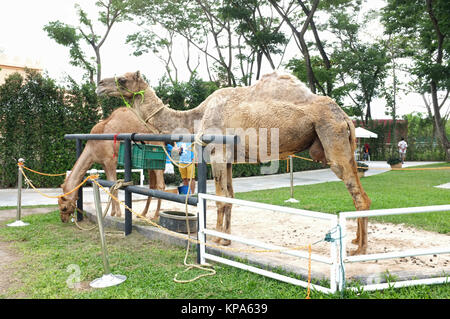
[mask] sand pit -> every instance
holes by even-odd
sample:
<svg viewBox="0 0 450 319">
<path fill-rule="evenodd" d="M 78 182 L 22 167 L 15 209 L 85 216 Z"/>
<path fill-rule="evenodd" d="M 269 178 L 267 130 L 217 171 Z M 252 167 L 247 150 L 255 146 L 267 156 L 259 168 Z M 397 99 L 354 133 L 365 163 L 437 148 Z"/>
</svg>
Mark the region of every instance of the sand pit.
<svg viewBox="0 0 450 319">
<path fill-rule="evenodd" d="M 256 240 L 284 247 L 302 249 L 307 251 L 307 245 L 315 243 L 312 247 L 312 253 L 326 256 L 330 256 L 330 243 L 323 241 L 326 233 L 330 231 L 330 225 L 328 221 L 308 218 L 240 206 L 233 206 L 231 232 L 234 235 Z M 450 254 L 441 254 L 383 260 L 346 264 L 346 276 L 347 280 L 357 279 L 363 282 L 373 283 L 384 282 L 387 274 L 391 275 L 398 280 L 403 280 L 413 278 L 427 278 L 433 276 L 442 276 L 444 272 L 450 275 Z M 450 236 L 418 229 L 400 224 L 379 223 L 369 219 L 369 241 L 368 254 L 434 247 L 448 247 L 450 243 Z M 303 275 L 307 273 L 308 260 L 277 253 L 258 253 L 244 251 L 239 254 L 253 261 L 274 267 L 278 267 Z M 328 265 L 316 262 L 312 262 L 311 266 L 313 279 L 329 278 L 330 270 Z M 350 244 L 356 233 L 356 223 L 354 219 L 349 219 L 347 225 L 347 253 L 355 249 L 356 245 Z M 207 228 L 215 230 L 216 220 L 216 207 L 214 202 L 208 202 L 207 209 Z M 167 201 L 162 201 L 161 210 L 175 210 L 184 211 L 184 205 Z M 234 251 L 241 249 L 248 250 L 253 248 L 233 241 L 229 247 Z M 144 200 L 133 201 L 133 210 L 140 213 L 145 205 Z M 152 200 L 149 215 L 153 216 L 156 206 L 156 200 Z M 196 207 L 189 206 L 189 212 L 196 213 Z M 210 237 L 206 240 L 212 243 Z M 228 250 L 225 246 L 224 251 Z"/>
</svg>

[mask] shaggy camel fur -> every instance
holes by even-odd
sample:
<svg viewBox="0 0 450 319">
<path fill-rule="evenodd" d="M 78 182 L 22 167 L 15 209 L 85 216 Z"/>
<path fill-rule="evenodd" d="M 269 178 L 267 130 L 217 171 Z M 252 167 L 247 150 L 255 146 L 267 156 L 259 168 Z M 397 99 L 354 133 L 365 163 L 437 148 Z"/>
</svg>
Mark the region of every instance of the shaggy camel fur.
<svg viewBox="0 0 450 319">
<path fill-rule="evenodd" d="M 190 133 L 213 134 L 235 134 L 239 136 L 242 145 L 232 147 L 224 146 L 210 148 L 210 160 L 215 181 L 216 195 L 233 197 L 232 176 L 232 162 L 239 158 L 250 162 L 254 161 L 261 162 L 279 158 L 308 149 L 313 159 L 330 165 L 332 170 L 345 184 L 357 210 L 369 210 L 371 202 L 359 180 L 354 153 L 356 147 L 354 125 L 342 109 L 330 98 L 313 94 L 304 84 L 291 75 L 276 72 L 265 75 L 254 85 L 247 87 L 225 88 L 216 91 L 196 108 L 188 111 L 173 111 L 163 104 L 137 71 L 136 73 L 128 73 L 116 78 L 103 79 L 99 84 L 98 93 L 114 96 L 122 96 L 131 101 L 135 100 L 134 107 L 143 119 L 162 133 L 173 133 L 181 128 L 187 128 Z M 217 202 L 218 215 L 216 229 L 222 232 L 231 233 L 231 204 Z M 352 242 L 359 246 L 353 254 L 364 254 L 367 248 L 367 218 L 359 218 L 356 239 Z M 135 98 L 135 92 L 145 90 L 145 99 Z M 229 246 L 230 240 L 216 238 L 215 241 Z M 272 152 L 272 147 L 276 143 L 278 147 L 276 152 Z M 251 142 L 250 133 L 254 133 L 256 139 Z M 270 154 L 263 154 L 262 149 L 271 150 Z M 194 122 L 201 119 L 201 125 Z"/>
<path fill-rule="evenodd" d="M 108 180 L 113 181 L 117 180 L 116 169 L 117 165 L 119 144 L 114 145 L 113 140 L 88 140 L 84 149 L 81 155 L 76 162 L 70 174 L 62 185 L 63 193 L 67 193 L 74 188 L 81 182 L 87 171 L 91 167 L 94 162 L 102 165 Z M 96 124 L 91 130 L 91 134 L 114 133 L 131 133 L 135 132 L 150 133 L 146 127 L 136 116 L 133 112 L 125 107 L 122 107 L 115 110 L 107 119 Z M 60 211 L 61 221 L 68 222 L 76 207 L 76 201 L 78 197 L 78 192 L 74 192 L 59 199 L 58 203 Z M 149 182 L 150 189 L 165 190 L 163 170 L 148 170 Z M 111 215 L 121 217 L 121 212 L 120 205 L 113 199 Z M 147 214 L 152 197 L 148 197 L 145 208 L 142 213 L 143 217 Z M 161 201 L 158 198 L 158 205 L 153 219 L 158 219 Z M 162 142 L 152 142 L 152 144 L 158 145 L 162 145 Z M 117 189 L 113 195 L 117 196 Z"/>
</svg>

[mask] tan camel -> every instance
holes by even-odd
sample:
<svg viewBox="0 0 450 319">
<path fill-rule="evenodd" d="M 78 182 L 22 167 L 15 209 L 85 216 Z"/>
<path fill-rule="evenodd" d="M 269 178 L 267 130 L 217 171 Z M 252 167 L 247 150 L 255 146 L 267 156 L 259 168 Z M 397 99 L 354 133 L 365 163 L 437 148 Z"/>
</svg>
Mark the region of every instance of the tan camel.
<svg viewBox="0 0 450 319">
<path fill-rule="evenodd" d="M 134 106 L 142 118 L 162 133 L 171 133 L 180 128 L 187 128 L 191 133 L 226 134 L 233 132 L 240 137 L 243 146 L 227 146 L 210 148 L 210 157 L 217 195 L 230 197 L 234 196 L 232 184 L 232 162 L 242 155 L 247 161 L 265 161 L 279 158 L 308 149 L 313 159 L 330 165 L 332 170 L 345 184 L 357 210 L 369 210 L 371 202 L 360 182 L 354 157 L 355 139 L 354 125 L 345 113 L 332 99 L 314 94 L 301 82 L 291 75 L 275 72 L 264 76 L 254 85 L 247 87 L 225 88 L 216 91 L 196 108 L 188 111 L 173 111 L 163 104 L 137 72 L 128 73 L 116 78 L 103 79 L 99 84 L 97 93 L 115 96 L 122 96 L 131 101 L 135 100 Z M 231 233 L 231 209 L 233 205 L 217 202 L 218 213 L 216 230 L 227 233 Z M 367 218 L 359 218 L 356 238 L 353 243 L 359 245 L 354 254 L 364 254 L 367 248 Z M 262 148 L 272 150 L 273 132 L 278 133 L 278 139 L 273 142 L 277 146 L 277 151 L 262 157 Z M 247 132 L 256 132 L 256 143 L 251 143 Z M 145 99 L 136 98 L 136 91 L 145 91 Z M 228 246 L 231 241 L 217 238 L 216 241 Z M 201 123 L 194 133 L 195 121 L 201 118 Z"/>
<path fill-rule="evenodd" d="M 118 158 L 119 142 L 115 143 L 111 140 L 88 140 L 82 153 L 76 162 L 71 172 L 64 182 L 61 186 L 64 194 L 75 188 L 83 179 L 88 169 L 95 163 L 101 164 L 106 174 L 107 180 L 113 181 L 117 180 L 116 170 Z M 107 119 L 96 124 L 91 130 L 91 134 L 114 133 L 132 133 L 136 132 L 145 133 L 150 133 L 146 127 L 136 116 L 133 112 L 125 107 L 122 107 L 115 110 Z M 60 211 L 61 221 L 68 222 L 76 207 L 76 201 L 78 197 L 78 192 L 74 192 L 66 196 L 59 198 L 58 203 Z M 163 170 L 148 170 L 149 185 L 150 189 L 165 190 Z M 112 206 L 111 216 L 121 217 L 121 212 L 120 205 L 113 199 Z M 152 197 L 148 197 L 145 208 L 142 213 L 143 217 L 147 214 Z M 158 199 L 157 208 L 153 218 L 154 220 L 158 218 L 162 200 Z M 152 142 L 152 144 L 158 145 L 162 145 L 162 142 Z M 116 190 L 114 195 L 117 196 Z"/>
</svg>

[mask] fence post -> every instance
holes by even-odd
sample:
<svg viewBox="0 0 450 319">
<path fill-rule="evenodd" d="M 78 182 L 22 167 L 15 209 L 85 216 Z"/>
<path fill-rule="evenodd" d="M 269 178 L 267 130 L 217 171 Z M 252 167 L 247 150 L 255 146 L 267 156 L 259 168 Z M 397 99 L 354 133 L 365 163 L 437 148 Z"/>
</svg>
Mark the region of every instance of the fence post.
<svg viewBox="0 0 450 319">
<path fill-rule="evenodd" d="M 29 223 L 24 223 L 26 222 L 21 221 L 21 201 L 22 185 L 23 181 L 22 170 L 22 166 L 25 161 L 22 157 L 18 161 L 18 187 L 17 200 L 17 204 L 16 221 L 7 225 L 7 226 L 14 227 L 20 227 L 29 225 Z"/>
<path fill-rule="evenodd" d="M 103 288 L 117 285 L 121 283 L 126 280 L 126 276 L 119 275 L 115 275 L 111 274 L 111 272 L 107 253 L 105 236 L 103 224 L 102 208 L 101 203 L 99 189 L 98 185 L 95 183 L 93 183 L 93 192 L 96 212 L 98 225 L 100 236 L 102 253 L 102 257 L 104 269 L 104 275 L 100 278 L 96 279 L 90 283 L 90 286 L 94 288 Z M 91 170 L 91 174 L 96 173 L 96 170 Z"/>
<path fill-rule="evenodd" d="M 204 146 L 199 145 L 195 147 L 197 147 L 198 161 L 198 193 L 207 193 L 207 165 L 205 160 L 204 151 Z M 199 241 L 205 243 L 206 241 L 206 235 L 201 233 L 206 226 L 206 199 L 200 199 L 197 205 L 202 209 L 197 210 L 199 215 L 197 219 L 198 225 L 198 233 L 197 237 Z M 201 244 L 197 244 L 197 264 L 204 264 L 205 262 L 202 252 L 204 253 L 204 246 L 202 250 Z"/>
<path fill-rule="evenodd" d="M 124 182 L 128 182 L 132 180 L 132 161 L 131 156 L 132 152 L 131 147 L 132 147 L 131 143 L 131 139 L 128 138 L 124 140 Z M 127 207 L 125 208 L 125 224 L 124 228 L 125 235 L 129 235 L 132 231 L 132 214 Z M 132 193 L 125 189 L 125 205 L 130 208 L 132 208 Z"/>
<path fill-rule="evenodd" d="M 340 237 L 339 250 L 340 248 L 339 264 L 338 268 L 339 270 L 338 283 L 339 287 L 339 291 L 343 292 L 345 288 L 346 281 L 345 274 L 345 270 L 346 248 L 346 218 L 340 214 L 339 215 L 339 219 L 338 223 L 340 234 L 339 233 Z"/>
</svg>

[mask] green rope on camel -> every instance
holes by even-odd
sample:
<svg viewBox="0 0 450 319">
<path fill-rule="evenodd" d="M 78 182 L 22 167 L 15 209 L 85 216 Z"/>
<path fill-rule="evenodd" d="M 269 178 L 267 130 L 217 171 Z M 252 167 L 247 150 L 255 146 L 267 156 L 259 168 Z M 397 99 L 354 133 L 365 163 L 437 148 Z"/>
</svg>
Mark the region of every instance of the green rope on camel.
<svg viewBox="0 0 450 319">
<path fill-rule="evenodd" d="M 134 92 L 126 88 L 123 88 L 128 92 L 133 94 L 132 103 L 133 104 L 134 104 L 134 100 L 136 95 L 141 95 L 142 101 L 143 103 L 144 101 L 144 96 L 145 90 Z M 120 94 L 123 101 L 128 108 L 132 108 L 132 107 L 125 99 L 120 89 L 120 88 L 117 77 L 115 77 L 115 81 L 117 89 Z"/>
</svg>

